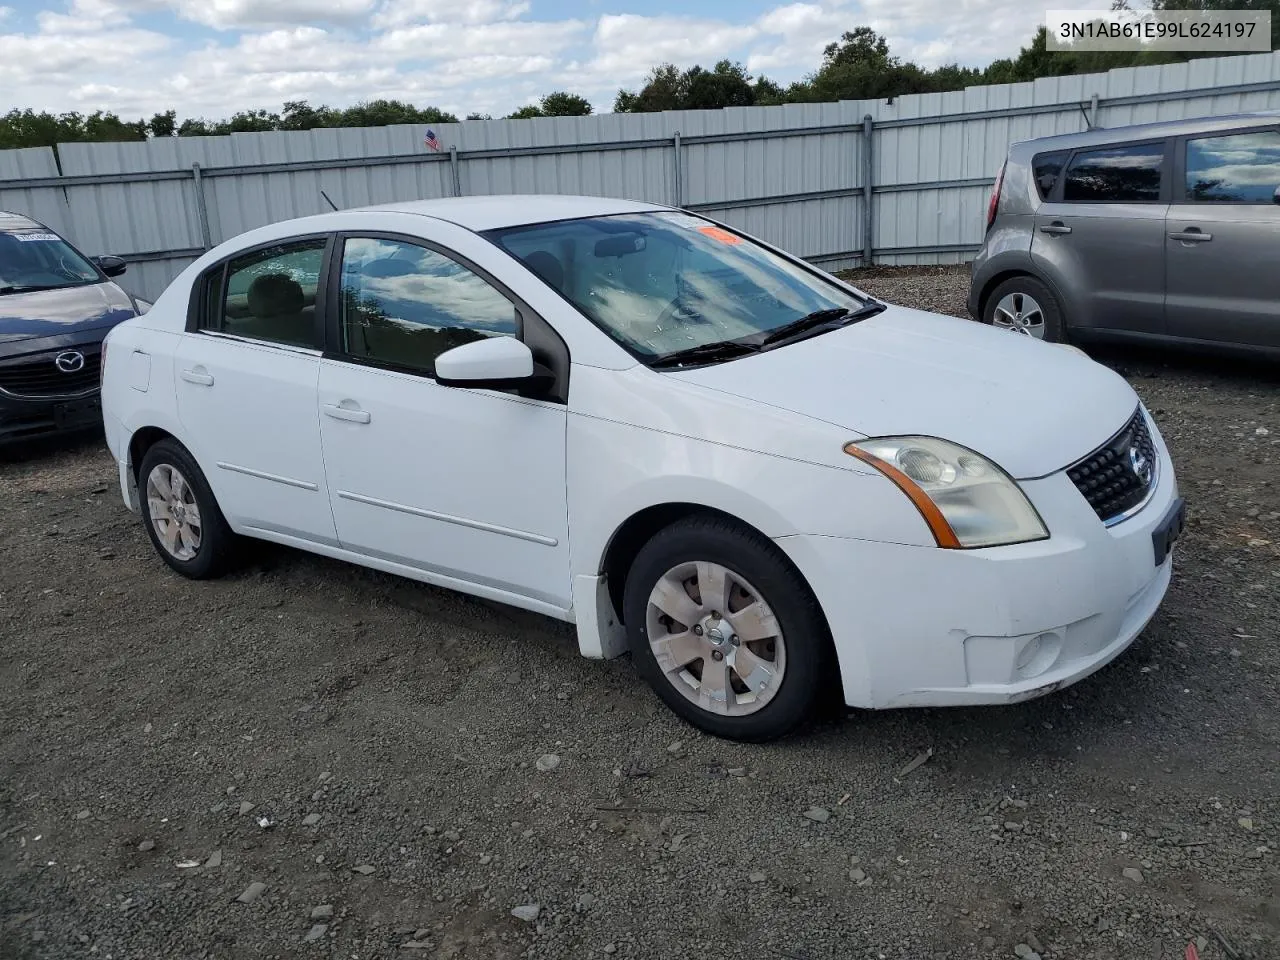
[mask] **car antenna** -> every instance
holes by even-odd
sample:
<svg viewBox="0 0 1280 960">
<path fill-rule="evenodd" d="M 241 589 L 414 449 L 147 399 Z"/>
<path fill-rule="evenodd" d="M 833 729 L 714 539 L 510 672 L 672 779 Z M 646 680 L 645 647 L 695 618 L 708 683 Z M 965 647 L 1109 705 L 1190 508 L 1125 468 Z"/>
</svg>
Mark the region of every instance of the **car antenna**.
<svg viewBox="0 0 1280 960">
<path fill-rule="evenodd" d="M 323 189 L 320 192 L 322 196 L 332 209 L 335 213 L 338 209 L 338 208 Z"/>
</svg>

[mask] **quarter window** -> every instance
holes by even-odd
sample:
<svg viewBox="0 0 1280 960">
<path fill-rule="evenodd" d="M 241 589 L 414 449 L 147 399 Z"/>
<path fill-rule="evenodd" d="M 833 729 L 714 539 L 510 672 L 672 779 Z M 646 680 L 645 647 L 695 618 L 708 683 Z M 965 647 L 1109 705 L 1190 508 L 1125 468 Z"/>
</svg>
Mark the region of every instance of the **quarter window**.
<svg viewBox="0 0 1280 960">
<path fill-rule="evenodd" d="M 1127 146 L 1075 153 L 1065 174 L 1063 201 L 1080 203 L 1097 202 L 1155 202 L 1160 198 L 1163 143 Z"/>
<path fill-rule="evenodd" d="M 326 239 L 318 238 L 275 245 L 251 252 L 227 263 L 224 284 L 221 271 L 211 281 L 209 304 L 203 324 L 205 328 L 261 340 L 299 346 L 315 347 L 317 343 L 316 304 Z"/>
<path fill-rule="evenodd" d="M 1052 191 L 1069 155 L 1067 151 L 1036 155 L 1033 160 L 1033 173 L 1036 185 L 1041 199 L 1047 198 Z"/>
<path fill-rule="evenodd" d="M 350 356 L 433 374 L 435 358 L 447 350 L 471 341 L 496 336 L 518 336 L 519 328 L 514 304 L 477 274 L 447 256 L 419 245 L 386 239 L 350 238 L 344 242 L 341 277 L 340 320 L 343 348 Z"/>
<path fill-rule="evenodd" d="M 1186 199 L 1197 202 L 1269 204 L 1274 202 L 1277 189 L 1280 185 L 1280 131 L 1262 131 L 1253 133 L 1188 140 L 1186 147 Z"/>
</svg>

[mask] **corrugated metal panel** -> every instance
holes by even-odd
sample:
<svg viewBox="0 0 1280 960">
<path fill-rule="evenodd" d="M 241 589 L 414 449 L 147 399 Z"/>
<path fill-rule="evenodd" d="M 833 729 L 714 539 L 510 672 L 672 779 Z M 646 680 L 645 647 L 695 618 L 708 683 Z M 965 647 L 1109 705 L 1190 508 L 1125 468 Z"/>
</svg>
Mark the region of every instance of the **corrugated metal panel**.
<svg viewBox="0 0 1280 960">
<path fill-rule="evenodd" d="M 987 190 L 1012 141 L 1082 130 L 1092 96 L 1100 97 L 1098 122 L 1105 126 L 1280 107 L 1280 89 L 1230 90 L 1248 84 L 1280 85 L 1280 52 L 1197 61 L 881 100 L 646 114 L 320 130 L 59 146 L 64 177 L 167 173 L 154 181 L 26 187 L 11 183 L 0 189 L 0 206 L 34 215 L 93 253 L 150 254 L 129 270 L 131 289 L 153 298 L 204 244 L 198 201 L 203 197 L 213 244 L 263 224 L 328 210 L 322 191 L 340 208 L 462 194 L 573 193 L 684 203 L 831 267 L 850 265 L 863 250 L 863 174 L 866 144 L 860 126 L 867 114 L 878 124 L 872 142 L 872 180 L 878 189 L 872 204 L 876 260 L 886 263 L 958 262 L 981 241 Z M 58 177 L 53 150 L 0 151 L 0 181 Z M 423 142 L 430 128 L 445 149 L 435 154 Z M 455 169 L 447 152 L 452 145 L 460 152 Z M 198 194 L 193 164 L 204 174 Z M 671 138 L 683 138 L 678 158 Z"/>
</svg>

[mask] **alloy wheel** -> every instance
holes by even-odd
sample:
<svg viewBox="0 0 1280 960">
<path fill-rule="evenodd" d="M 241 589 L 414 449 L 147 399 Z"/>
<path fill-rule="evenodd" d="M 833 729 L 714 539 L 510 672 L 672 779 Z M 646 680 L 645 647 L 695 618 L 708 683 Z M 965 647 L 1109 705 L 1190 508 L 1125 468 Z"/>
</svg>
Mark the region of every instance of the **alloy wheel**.
<svg viewBox="0 0 1280 960">
<path fill-rule="evenodd" d="M 171 556 L 180 561 L 189 561 L 195 557 L 200 547 L 202 526 L 200 513 L 193 489 L 180 471 L 169 463 L 159 463 L 151 470 L 146 482 L 146 494 L 149 516 L 160 543 Z"/>
</svg>

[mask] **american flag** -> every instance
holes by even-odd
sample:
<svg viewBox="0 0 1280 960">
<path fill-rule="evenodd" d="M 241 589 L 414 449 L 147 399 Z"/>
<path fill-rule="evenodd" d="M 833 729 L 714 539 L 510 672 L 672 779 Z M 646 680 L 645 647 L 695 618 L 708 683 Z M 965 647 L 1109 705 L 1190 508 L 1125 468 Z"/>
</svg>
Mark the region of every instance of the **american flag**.
<svg viewBox="0 0 1280 960">
<path fill-rule="evenodd" d="M 439 151 L 441 147 L 440 143 L 433 130 L 429 129 L 424 140 L 425 145 L 432 151 Z"/>
</svg>

